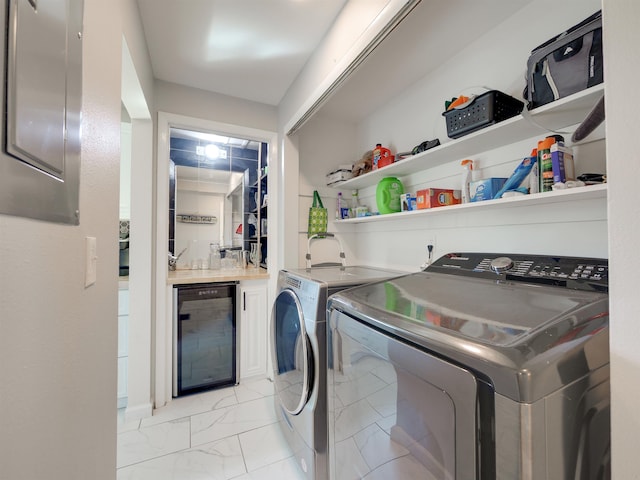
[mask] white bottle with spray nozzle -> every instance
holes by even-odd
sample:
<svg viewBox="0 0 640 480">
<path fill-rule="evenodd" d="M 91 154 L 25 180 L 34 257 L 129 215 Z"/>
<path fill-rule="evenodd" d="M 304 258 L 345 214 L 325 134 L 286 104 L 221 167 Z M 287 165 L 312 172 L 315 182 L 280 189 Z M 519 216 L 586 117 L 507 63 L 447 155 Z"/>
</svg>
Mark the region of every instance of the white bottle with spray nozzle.
<svg viewBox="0 0 640 480">
<path fill-rule="evenodd" d="M 462 203 L 470 203 L 470 193 L 469 186 L 472 179 L 473 160 L 466 159 L 461 162 L 463 169 L 461 185 L 461 193 Z"/>
</svg>

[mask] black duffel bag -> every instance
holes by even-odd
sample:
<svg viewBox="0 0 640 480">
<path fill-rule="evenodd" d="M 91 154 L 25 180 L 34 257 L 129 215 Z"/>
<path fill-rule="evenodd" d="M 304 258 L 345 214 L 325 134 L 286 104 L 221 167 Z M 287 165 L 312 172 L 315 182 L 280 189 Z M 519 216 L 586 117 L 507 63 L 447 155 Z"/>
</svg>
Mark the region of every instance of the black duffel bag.
<svg viewBox="0 0 640 480">
<path fill-rule="evenodd" d="M 532 50 L 531 54 L 527 62 L 526 86 L 524 92 L 523 97 L 528 100 L 528 109 L 532 109 L 572 94 L 603 82 L 602 25 L 602 16 L 600 10 L 583 21 Z"/>
</svg>

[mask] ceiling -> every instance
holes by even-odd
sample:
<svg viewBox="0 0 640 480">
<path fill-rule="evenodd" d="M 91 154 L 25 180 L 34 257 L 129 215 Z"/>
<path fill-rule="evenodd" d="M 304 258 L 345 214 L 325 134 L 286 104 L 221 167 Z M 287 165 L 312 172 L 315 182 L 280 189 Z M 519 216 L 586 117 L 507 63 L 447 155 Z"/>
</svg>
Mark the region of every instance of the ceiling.
<svg viewBox="0 0 640 480">
<path fill-rule="evenodd" d="M 233 170 L 231 163 L 225 159 L 219 162 L 215 159 L 208 160 L 205 153 L 198 162 L 198 166 L 188 166 L 180 163 L 173 157 L 176 162 L 176 178 L 193 182 L 226 185 L 237 185 L 245 173 Z M 209 132 L 203 132 L 172 127 L 170 131 L 170 138 L 185 139 L 195 141 L 198 145 L 205 147 L 209 144 L 224 147 L 232 147 L 251 150 L 259 150 L 261 143 L 253 140 L 224 136 Z M 244 165 L 242 160 L 235 165 Z"/>
<path fill-rule="evenodd" d="M 404 91 L 449 60 L 500 22 L 507 19 L 532 0 L 483 0 L 479 2 L 466 0 L 428 1 L 422 0 L 406 17 L 347 79 L 322 107 L 322 111 L 326 115 L 358 122 Z M 372 78 L 379 78 L 381 72 L 392 74 L 384 76 L 384 81 L 371 81 Z"/>
<path fill-rule="evenodd" d="M 332 24 L 347 0 L 137 0 L 155 78 L 165 81 L 276 106 L 280 101 Z"/>
<path fill-rule="evenodd" d="M 369 0 L 137 0 L 154 75 L 157 79 L 235 97 L 277 106 L 347 2 Z M 445 2 L 421 1 L 401 24 L 391 30 L 385 41 L 366 57 L 366 62 L 354 69 L 337 90 L 327 97 L 321 109 L 325 115 L 357 122 L 365 118 L 391 98 L 395 97 L 467 46 L 470 41 L 483 35 L 488 27 L 508 18 L 532 0 L 486 0 L 479 2 L 464 0 L 449 0 Z M 460 11 L 475 21 L 465 23 L 465 28 L 447 37 L 446 33 L 461 21 L 458 17 Z M 394 72 L 382 82 L 369 81 L 379 76 L 381 64 L 386 72 Z"/>
<path fill-rule="evenodd" d="M 254 150 L 258 150 L 260 145 L 260 141 L 224 136 L 209 132 L 204 132 L 189 130 L 178 128 L 170 128 L 170 134 L 171 138 L 180 138 L 200 141 L 204 145 L 208 143 L 213 143 L 213 144 Z"/>
<path fill-rule="evenodd" d="M 197 168 L 185 166 L 176 166 L 176 177 L 180 180 L 187 180 L 192 182 L 196 182 L 210 184 L 218 184 L 224 186 L 224 193 L 227 193 L 228 187 L 231 184 L 238 184 L 243 176 L 243 174 L 238 172 L 232 172 L 220 170 L 201 168 Z"/>
</svg>

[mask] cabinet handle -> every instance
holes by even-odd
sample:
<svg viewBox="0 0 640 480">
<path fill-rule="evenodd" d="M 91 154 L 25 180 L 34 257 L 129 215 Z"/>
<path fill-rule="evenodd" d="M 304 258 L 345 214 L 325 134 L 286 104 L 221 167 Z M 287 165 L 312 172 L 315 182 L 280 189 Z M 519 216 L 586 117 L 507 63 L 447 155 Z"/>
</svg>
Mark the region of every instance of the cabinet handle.
<svg viewBox="0 0 640 480">
<path fill-rule="evenodd" d="M 246 292 L 243 292 L 243 311 L 246 311 Z"/>
</svg>

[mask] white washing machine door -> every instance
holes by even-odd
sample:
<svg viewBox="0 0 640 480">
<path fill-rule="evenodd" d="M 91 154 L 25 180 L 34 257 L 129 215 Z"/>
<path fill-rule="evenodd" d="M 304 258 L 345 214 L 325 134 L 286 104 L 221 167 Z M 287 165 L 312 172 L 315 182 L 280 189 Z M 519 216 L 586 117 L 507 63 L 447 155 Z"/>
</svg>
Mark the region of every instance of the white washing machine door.
<svg viewBox="0 0 640 480">
<path fill-rule="evenodd" d="M 275 300 L 272 312 L 271 331 L 275 390 L 283 407 L 288 413 L 295 415 L 301 412 L 308 400 L 313 382 L 313 375 L 314 367 L 310 344 L 305 327 L 303 311 L 299 299 L 292 290 L 286 289 L 281 291 Z"/>
</svg>

